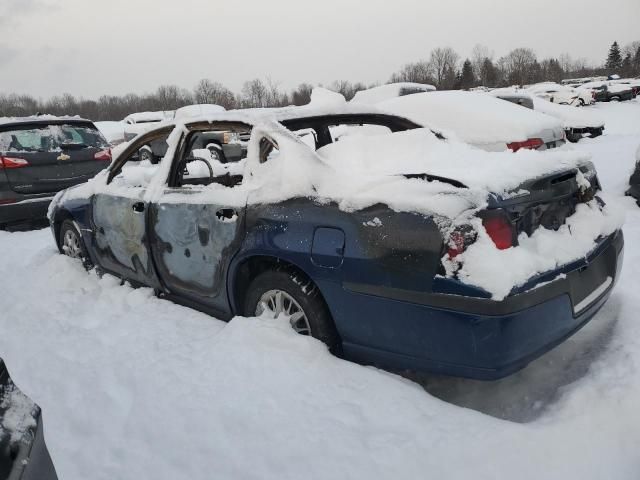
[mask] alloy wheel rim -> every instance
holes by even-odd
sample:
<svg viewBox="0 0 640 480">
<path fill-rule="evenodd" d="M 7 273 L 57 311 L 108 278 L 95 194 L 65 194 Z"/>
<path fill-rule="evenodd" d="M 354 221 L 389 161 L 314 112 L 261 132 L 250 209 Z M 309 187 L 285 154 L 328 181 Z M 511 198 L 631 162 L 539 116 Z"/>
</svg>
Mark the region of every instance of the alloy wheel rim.
<svg viewBox="0 0 640 480">
<path fill-rule="evenodd" d="M 67 255 L 73 258 L 79 258 L 81 253 L 80 241 L 76 233 L 71 230 L 67 230 L 65 233 L 63 243 L 63 249 Z"/>
<path fill-rule="evenodd" d="M 311 329 L 306 314 L 298 302 L 293 297 L 283 290 L 278 290 L 274 289 L 266 292 L 261 296 L 256 307 L 256 316 L 260 316 L 266 313 L 270 318 L 275 318 L 282 314 L 288 316 L 290 321 L 291 326 L 297 333 L 305 335 L 311 335 Z"/>
</svg>

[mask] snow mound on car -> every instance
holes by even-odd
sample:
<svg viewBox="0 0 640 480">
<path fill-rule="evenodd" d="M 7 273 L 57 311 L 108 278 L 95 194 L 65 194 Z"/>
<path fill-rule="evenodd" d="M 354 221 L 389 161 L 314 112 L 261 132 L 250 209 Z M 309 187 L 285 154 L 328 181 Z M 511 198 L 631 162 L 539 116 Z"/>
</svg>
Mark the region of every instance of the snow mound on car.
<svg viewBox="0 0 640 480">
<path fill-rule="evenodd" d="M 362 175 L 379 176 L 415 174 L 428 174 L 458 181 L 471 188 L 479 189 L 497 194 L 506 193 L 528 180 L 548 174 L 575 168 L 582 162 L 588 161 L 588 155 L 568 150 L 559 150 L 542 152 L 526 150 L 515 152 L 487 152 L 453 140 L 443 140 L 427 129 L 415 129 L 402 132 L 374 136 L 354 135 L 341 137 L 339 141 L 321 148 L 317 152 L 322 159 L 343 175 L 354 176 Z"/>
<path fill-rule="evenodd" d="M 439 91 L 400 97 L 376 104 L 382 110 L 406 117 L 422 125 L 455 133 L 457 137 L 466 142 L 478 145 L 496 143 L 507 143 L 526 140 L 533 137 L 538 137 L 542 131 L 560 129 L 560 124 L 556 119 L 495 98 L 481 92 L 447 91 Z"/>
</svg>

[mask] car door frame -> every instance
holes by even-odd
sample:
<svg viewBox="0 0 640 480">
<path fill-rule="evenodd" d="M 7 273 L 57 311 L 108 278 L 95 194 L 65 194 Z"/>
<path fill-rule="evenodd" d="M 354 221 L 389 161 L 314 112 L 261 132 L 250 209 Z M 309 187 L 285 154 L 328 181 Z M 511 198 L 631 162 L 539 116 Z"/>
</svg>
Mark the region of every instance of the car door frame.
<svg viewBox="0 0 640 480">
<path fill-rule="evenodd" d="M 246 236 L 245 221 L 247 205 L 233 207 L 237 216 L 235 223 L 235 232 L 226 232 L 227 236 L 234 235 L 230 244 L 220 251 L 220 258 L 215 268 L 220 269 L 213 272 L 214 281 L 209 288 L 191 278 L 186 278 L 187 273 L 182 269 L 168 268 L 168 261 L 163 257 L 167 254 L 173 255 L 173 250 L 189 259 L 193 253 L 195 258 L 196 252 L 191 250 L 210 245 L 200 240 L 201 246 L 194 242 L 192 246 L 181 245 L 181 251 L 177 251 L 177 245 L 181 239 L 172 243 L 160 237 L 169 233 L 164 227 L 156 227 L 161 215 L 173 215 L 165 204 L 163 211 L 162 199 L 171 194 L 180 194 L 183 187 L 178 183 L 182 159 L 186 155 L 191 136 L 199 132 L 212 130 L 225 127 L 230 131 L 252 129 L 253 125 L 237 121 L 216 121 L 214 122 L 198 122 L 185 125 L 187 132 L 182 136 L 171 162 L 166 184 L 162 192 L 152 199 L 147 209 L 149 213 L 147 236 L 156 272 L 163 289 L 162 295 L 172 300 L 211 314 L 223 319 L 230 318 L 234 313 L 232 304 L 229 298 L 228 283 L 229 268 L 234 258 L 240 250 Z M 212 207 L 215 212 L 230 207 L 212 203 L 194 204 L 205 209 Z M 215 224 L 215 219 L 208 224 L 211 230 L 203 229 L 210 240 Z M 196 213 L 190 211 L 185 213 L 186 220 L 195 218 Z M 226 231 L 231 227 L 228 223 L 222 222 Z M 202 234 L 199 222 L 197 227 L 198 237 Z M 205 265 L 212 261 L 212 256 L 205 261 Z M 171 202 L 171 206 L 184 204 Z M 206 256 L 205 252 L 197 252 Z"/>
<path fill-rule="evenodd" d="M 141 146 L 154 139 L 160 138 L 171 134 L 175 128 L 172 124 L 140 136 L 135 140 L 121 153 L 110 167 L 105 182 L 105 191 L 92 195 L 90 211 L 92 251 L 102 270 L 117 276 L 136 285 L 142 285 L 157 288 L 162 287 L 153 260 L 152 251 L 148 242 L 149 220 L 149 202 L 146 198 L 148 185 L 141 187 L 130 187 L 141 189 L 138 198 L 128 198 L 133 202 L 131 206 L 135 209 L 138 204 L 142 204 L 142 211 L 135 211 L 143 216 L 141 224 L 142 228 L 140 242 L 136 244 L 137 254 L 147 259 L 141 272 L 134 255 L 131 260 L 131 265 L 127 265 L 115 254 L 111 245 L 102 236 L 106 234 L 100 224 L 96 222 L 98 196 L 106 196 L 113 200 L 118 199 L 128 199 L 127 197 L 109 192 L 109 186 L 121 172 L 124 165 L 130 161 L 132 156 L 136 154 Z M 112 241 L 116 235 L 124 235 L 122 231 L 110 232 Z M 120 237 L 120 243 L 133 244 Z M 162 175 L 163 171 L 160 166 L 156 175 Z M 104 246 L 99 245 L 103 242 Z"/>
</svg>

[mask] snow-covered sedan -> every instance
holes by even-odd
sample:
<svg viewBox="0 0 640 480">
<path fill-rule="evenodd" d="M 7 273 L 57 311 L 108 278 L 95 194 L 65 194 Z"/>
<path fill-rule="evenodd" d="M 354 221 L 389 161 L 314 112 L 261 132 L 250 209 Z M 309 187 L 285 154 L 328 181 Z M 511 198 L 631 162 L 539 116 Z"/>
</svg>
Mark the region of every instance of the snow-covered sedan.
<svg viewBox="0 0 640 480">
<path fill-rule="evenodd" d="M 318 338 L 347 359 L 388 367 L 420 369 L 484 379 L 504 376 L 519 369 L 581 328 L 605 303 L 617 278 L 623 245 L 619 219 L 598 198 L 599 183 L 592 165 L 576 151 L 486 152 L 435 133 L 410 120 L 368 108 L 316 104 L 311 106 L 268 111 L 230 112 L 163 126 L 134 140 L 105 171 L 86 184 L 59 195 L 48 213 L 59 251 L 137 285 L 152 287 L 161 296 L 229 320 L 235 315 L 286 315 L 295 331 Z M 201 137 L 221 132 L 251 135 L 246 158 L 221 164 L 196 147 Z M 140 145 L 168 134 L 168 152 L 158 165 L 141 166 L 135 157 Z"/>
<path fill-rule="evenodd" d="M 395 98 L 376 104 L 378 108 L 393 114 L 407 117 L 421 124 L 446 133 L 452 133 L 463 141 L 487 151 L 496 151 L 530 149 L 544 150 L 561 146 L 565 143 L 563 125 L 555 118 L 502 101 L 482 92 L 448 91 L 438 91 Z"/>
<path fill-rule="evenodd" d="M 530 95 L 528 91 L 514 88 L 501 88 L 492 90 L 490 94 L 495 97 L 517 104 L 556 118 L 562 122 L 567 140 L 574 143 L 585 137 L 595 138 L 603 134 L 605 127 L 605 121 L 595 113 L 584 109 L 577 109 L 568 105 L 552 103 L 534 95 Z"/>
</svg>

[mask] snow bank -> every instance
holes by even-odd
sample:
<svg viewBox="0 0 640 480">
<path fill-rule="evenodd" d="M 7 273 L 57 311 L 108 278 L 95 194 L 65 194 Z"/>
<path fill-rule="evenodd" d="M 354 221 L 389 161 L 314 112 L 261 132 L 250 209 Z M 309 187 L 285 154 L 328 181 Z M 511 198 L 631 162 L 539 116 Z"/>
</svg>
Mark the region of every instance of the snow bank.
<svg viewBox="0 0 640 480">
<path fill-rule="evenodd" d="M 355 96 L 350 102 L 358 104 L 374 105 L 383 101 L 398 97 L 402 94 L 406 95 L 409 91 L 413 94 L 421 92 L 426 92 L 435 91 L 436 87 L 432 85 L 412 82 L 397 82 L 383 85 L 356 92 Z"/>
<path fill-rule="evenodd" d="M 556 131 L 562 128 L 560 123 L 554 118 L 514 105 L 481 92 L 446 91 L 405 96 L 386 101 L 376 105 L 382 110 L 408 118 L 422 125 L 448 132 L 453 132 L 461 141 L 480 146 L 494 144 L 500 144 L 504 150 L 508 143 L 539 137 L 544 130 Z"/>
</svg>

